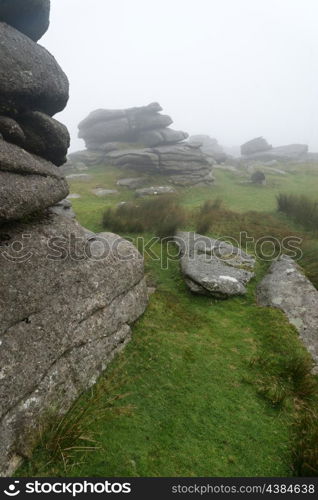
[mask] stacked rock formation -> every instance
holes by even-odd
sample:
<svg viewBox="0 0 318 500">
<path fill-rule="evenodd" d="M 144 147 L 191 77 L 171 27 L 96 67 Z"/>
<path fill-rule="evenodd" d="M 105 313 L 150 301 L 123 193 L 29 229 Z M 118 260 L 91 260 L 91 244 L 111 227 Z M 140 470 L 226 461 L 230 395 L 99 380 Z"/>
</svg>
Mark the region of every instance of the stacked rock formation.
<svg viewBox="0 0 318 500">
<path fill-rule="evenodd" d="M 144 311 L 147 303 L 147 290 L 144 278 L 142 258 L 131 244 L 112 234 L 93 235 L 85 230 L 74 220 L 70 205 L 63 200 L 68 193 L 68 186 L 59 167 L 65 160 L 69 139 L 68 130 L 51 116 L 63 109 L 68 99 L 68 80 L 52 55 L 36 43 L 49 25 L 50 0 L 0 0 L 0 55 L 2 67 L 0 78 L 0 269 L 1 276 L 0 307 L 0 475 L 11 475 L 22 457 L 29 456 L 36 441 L 39 427 L 44 428 L 48 412 L 65 413 L 80 393 L 91 386 L 118 350 L 126 344 L 131 334 L 130 324 Z"/>
<path fill-rule="evenodd" d="M 0 76 L 0 221 L 18 219 L 35 211 L 49 207 L 65 197 L 68 193 L 68 187 L 58 167 L 65 162 L 69 141 L 69 135 L 65 126 L 51 117 L 63 109 L 67 103 L 69 86 L 67 78 L 52 55 L 34 41 L 46 30 L 49 20 L 49 1 L 0 0 L 0 56 L 2 70 Z M 24 11 L 29 13 L 25 19 L 22 14 Z M 33 25 L 32 18 L 39 21 Z M 18 32 L 14 26 L 22 30 Z"/>
<path fill-rule="evenodd" d="M 68 165 L 80 169 L 83 165 L 110 164 L 123 169 L 130 168 L 144 173 L 169 175 L 171 182 L 178 185 L 190 185 L 203 183 L 210 184 L 214 181 L 211 171 L 211 163 L 207 157 L 200 148 L 201 144 L 192 144 L 183 141 L 189 136 L 186 132 L 172 130 L 168 126 L 173 122 L 169 116 L 161 114 L 162 108 L 157 102 L 146 106 L 121 110 L 97 110 L 93 112 L 79 124 L 79 137 L 85 140 L 87 151 L 82 152 L 71 155 Z"/>
<path fill-rule="evenodd" d="M 172 120 L 169 116 L 160 114 L 162 110 L 161 106 L 157 103 L 152 103 L 146 106 L 131 108 L 123 110 L 107 110 L 102 109 L 94 111 L 85 119 L 79 125 L 79 137 L 84 139 L 86 146 L 88 150 L 99 150 L 107 152 L 113 149 L 117 149 L 121 145 L 115 143 L 126 142 L 141 144 L 147 147 L 154 147 L 178 142 L 187 138 L 188 134 L 181 131 L 176 131 L 167 127 L 172 124 Z"/>
</svg>

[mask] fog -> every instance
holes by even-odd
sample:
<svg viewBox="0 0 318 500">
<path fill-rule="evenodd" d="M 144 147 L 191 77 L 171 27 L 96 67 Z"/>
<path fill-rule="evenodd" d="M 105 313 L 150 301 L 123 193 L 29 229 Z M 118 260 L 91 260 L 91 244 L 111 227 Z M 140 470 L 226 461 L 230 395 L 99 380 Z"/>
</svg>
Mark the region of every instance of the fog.
<svg viewBox="0 0 318 500">
<path fill-rule="evenodd" d="M 77 138 L 77 125 L 91 110 L 98 108 L 122 108 L 147 104 L 153 101 L 159 101 L 166 114 L 171 115 L 174 121 L 173 128 L 185 130 L 191 134 L 207 134 L 217 138 L 220 143 L 229 146 L 236 145 L 262 134 L 274 146 L 293 142 L 308 143 L 312 151 L 318 150 L 318 59 L 317 0 L 160 0 L 51 0 L 52 8 L 50 29 L 40 42 L 55 56 L 70 80 L 70 99 L 67 109 L 55 117 L 68 125 L 72 138 L 71 150 L 84 149 L 84 143 Z"/>
</svg>

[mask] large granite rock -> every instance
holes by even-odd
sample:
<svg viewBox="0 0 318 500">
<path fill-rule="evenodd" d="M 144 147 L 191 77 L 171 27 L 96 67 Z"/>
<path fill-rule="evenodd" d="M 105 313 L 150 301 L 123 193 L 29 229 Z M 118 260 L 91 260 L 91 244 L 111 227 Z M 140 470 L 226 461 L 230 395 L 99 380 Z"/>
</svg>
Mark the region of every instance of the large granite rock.
<svg viewBox="0 0 318 500">
<path fill-rule="evenodd" d="M 193 135 L 189 138 L 188 142 L 193 145 L 198 144 L 200 145 L 201 149 L 205 154 L 214 159 L 217 163 L 221 163 L 225 162 L 228 156 L 215 138 L 211 138 L 210 136 L 206 135 Z"/>
<path fill-rule="evenodd" d="M 15 220 L 44 209 L 57 203 L 68 195 L 68 187 L 67 183 L 59 169 L 49 162 L 42 158 L 32 155 L 21 148 L 0 139 L 0 223 L 11 220 Z"/>
<path fill-rule="evenodd" d="M 302 270 L 294 260 L 284 255 L 272 263 L 268 274 L 267 274 L 258 287 L 257 294 L 259 304 L 263 306 L 268 306 L 280 309 L 284 312 L 289 320 L 297 329 L 306 347 L 311 354 L 317 366 L 318 364 L 318 292 L 311 282 L 307 279 Z M 318 366 L 316 370 L 318 373 Z"/>
<path fill-rule="evenodd" d="M 0 471 L 0 475 L 11 475 L 20 457 L 30 456 L 39 428 L 45 426 L 45 416 L 50 412 L 65 413 L 73 402 L 82 392 L 93 384 L 116 353 L 124 347 L 131 337 L 131 324 L 143 313 L 147 303 L 147 289 L 144 279 L 143 260 L 138 252 L 130 243 L 115 235 L 108 233 L 96 235 L 87 240 L 87 234 L 78 224 L 67 217 L 54 215 L 28 224 L 19 223 L 2 228 L 0 251 L 1 280 L 0 299 Z"/>
<path fill-rule="evenodd" d="M 226 299 L 234 296 L 246 294 L 246 285 L 252 278 L 254 274 L 255 259 L 241 250 L 227 243 L 200 235 L 192 232 L 179 232 L 174 239 L 180 250 L 181 261 L 181 270 L 187 285 L 192 292 L 198 294 L 211 296 L 217 299 Z"/>
<path fill-rule="evenodd" d="M 0 58 L 1 62 L 0 83 L 0 114 L 13 116 L 23 112 L 34 111 L 41 111 L 51 116 L 64 109 L 68 99 L 68 93 L 69 87 L 67 78 L 54 58 L 48 51 L 12 27 L 4 23 L 0 23 Z"/>
<path fill-rule="evenodd" d="M 47 30 L 49 26 L 50 4 L 50 0 L 0 0 L 0 22 L 5 22 L 26 35 L 34 41 L 38 41 Z"/>
</svg>

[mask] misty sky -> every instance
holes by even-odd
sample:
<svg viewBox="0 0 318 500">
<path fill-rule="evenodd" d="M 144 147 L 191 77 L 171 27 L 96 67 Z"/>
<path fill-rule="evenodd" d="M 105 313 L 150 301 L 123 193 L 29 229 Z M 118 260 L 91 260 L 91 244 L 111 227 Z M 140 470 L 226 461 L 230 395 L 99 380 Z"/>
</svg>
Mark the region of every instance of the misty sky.
<svg viewBox="0 0 318 500">
<path fill-rule="evenodd" d="M 70 99 L 67 109 L 56 117 L 68 126 L 72 136 L 72 150 L 83 149 L 85 144 L 77 138 L 77 123 L 95 108 L 122 108 L 147 104 L 157 100 L 174 121 L 173 127 L 194 134 L 207 134 L 217 138 L 221 144 L 238 145 L 258 135 L 264 135 L 274 146 L 293 142 L 308 143 L 311 150 L 318 150 L 318 0 L 76 0 L 51 0 L 52 8 L 50 29 L 40 42 L 54 55 L 68 76 L 71 84 Z"/>
</svg>

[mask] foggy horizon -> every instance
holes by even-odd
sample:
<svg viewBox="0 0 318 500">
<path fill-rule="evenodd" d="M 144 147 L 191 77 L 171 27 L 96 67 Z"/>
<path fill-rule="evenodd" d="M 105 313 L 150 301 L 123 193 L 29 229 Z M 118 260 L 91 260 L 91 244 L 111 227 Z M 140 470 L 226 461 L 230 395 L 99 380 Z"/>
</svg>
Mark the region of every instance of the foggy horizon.
<svg viewBox="0 0 318 500">
<path fill-rule="evenodd" d="M 123 108 L 146 105 L 155 100 L 161 104 L 164 114 L 170 115 L 174 121 L 172 128 L 183 130 L 191 134 L 206 134 L 216 138 L 225 147 L 237 146 L 257 136 L 262 136 L 275 146 L 291 143 L 307 143 L 311 151 L 318 151 L 318 122 L 316 90 L 318 86 L 317 48 L 318 34 L 316 28 L 318 7 L 314 0 L 265 0 L 199 0 L 195 3 L 189 0 L 162 1 L 160 5 L 144 0 L 110 0 L 106 3 L 99 0 L 91 0 L 88 4 L 82 0 L 51 0 L 51 24 L 48 32 L 39 42 L 53 54 L 70 80 L 70 98 L 67 108 L 55 117 L 68 126 L 72 140 L 70 151 L 85 149 L 84 142 L 77 138 L 77 124 L 96 108 Z"/>
</svg>

